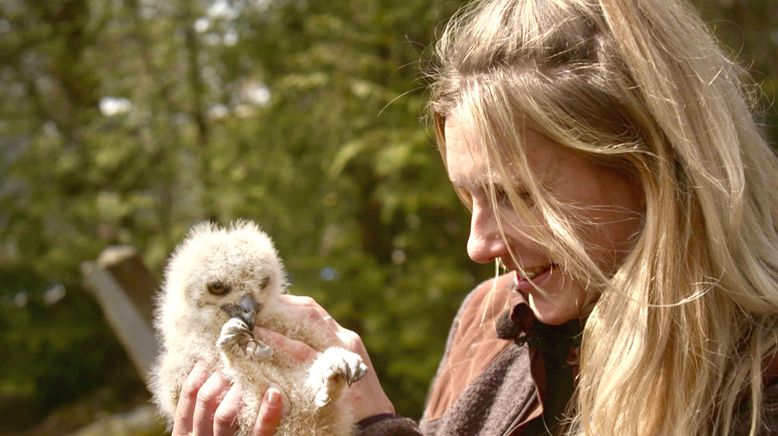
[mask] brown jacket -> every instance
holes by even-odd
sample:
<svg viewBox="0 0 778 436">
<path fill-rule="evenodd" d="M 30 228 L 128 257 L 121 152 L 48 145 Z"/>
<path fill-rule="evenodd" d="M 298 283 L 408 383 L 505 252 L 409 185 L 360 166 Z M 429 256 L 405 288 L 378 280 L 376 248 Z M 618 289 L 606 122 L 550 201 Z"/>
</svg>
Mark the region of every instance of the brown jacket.
<svg viewBox="0 0 778 436">
<path fill-rule="evenodd" d="M 481 435 L 524 436 L 546 434 L 544 427 L 548 422 L 553 423 L 553 414 L 544 413 L 544 403 L 548 410 L 559 410 L 558 400 L 545 394 L 545 380 L 546 376 L 543 353 L 521 341 L 499 339 L 495 331 L 503 314 L 520 312 L 515 308 L 527 305 L 521 295 L 511 289 L 511 274 L 483 283 L 468 295 L 454 320 L 443 357 L 429 395 L 424 415 L 418 426 L 410 419 L 394 415 L 386 415 L 369 418 L 359 424 L 357 436 L 417 435 Z M 778 377 L 767 378 L 765 393 L 767 409 L 764 435 L 778 435 Z M 748 410 L 745 406 L 737 419 L 738 424 L 733 434 L 748 434 Z M 560 376 L 558 371 L 553 371 L 552 386 L 567 384 L 566 378 L 572 379 L 572 375 Z M 567 391 L 563 396 L 565 403 L 569 397 Z M 527 322 L 513 318 L 519 324 Z"/>
</svg>

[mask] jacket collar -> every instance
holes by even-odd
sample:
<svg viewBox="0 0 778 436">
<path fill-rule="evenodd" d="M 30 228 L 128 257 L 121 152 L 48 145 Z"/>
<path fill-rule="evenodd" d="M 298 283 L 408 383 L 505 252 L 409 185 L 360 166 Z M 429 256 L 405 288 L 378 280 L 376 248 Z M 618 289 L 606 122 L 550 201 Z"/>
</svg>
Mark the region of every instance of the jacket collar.
<svg viewBox="0 0 778 436">
<path fill-rule="evenodd" d="M 525 298 L 512 285 L 509 299 L 510 303 L 509 309 L 502 313 L 495 323 L 495 330 L 498 338 L 513 341 L 518 345 L 528 344 L 531 348 L 542 352 L 553 360 L 559 360 L 568 356 L 573 349 L 577 350 L 580 346 L 584 321 L 575 319 L 558 326 L 547 325 L 537 320 Z"/>
</svg>

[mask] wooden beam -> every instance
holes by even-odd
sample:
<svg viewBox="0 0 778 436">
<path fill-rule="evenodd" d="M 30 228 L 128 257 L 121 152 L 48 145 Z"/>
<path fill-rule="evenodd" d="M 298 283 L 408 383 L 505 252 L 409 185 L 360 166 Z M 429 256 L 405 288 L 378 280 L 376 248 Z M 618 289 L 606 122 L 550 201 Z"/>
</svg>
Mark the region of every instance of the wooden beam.
<svg viewBox="0 0 778 436">
<path fill-rule="evenodd" d="M 97 261 L 85 262 L 80 266 L 85 286 L 93 293 L 104 314 L 106 319 L 138 371 L 145 380 L 158 353 L 158 346 L 152 326 L 153 320 L 153 295 L 156 288 L 156 281 L 143 263 L 136 250 L 131 247 L 120 246 L 104 249 Z"/>
</svg>

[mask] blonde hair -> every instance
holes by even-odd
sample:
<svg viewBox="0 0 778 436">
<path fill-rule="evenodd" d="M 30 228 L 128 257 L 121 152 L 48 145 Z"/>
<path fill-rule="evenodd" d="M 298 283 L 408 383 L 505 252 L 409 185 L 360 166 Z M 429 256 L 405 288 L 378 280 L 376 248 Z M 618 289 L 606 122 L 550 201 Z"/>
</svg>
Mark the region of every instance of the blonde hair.
<svg viewBox="0 0 778 436">
<path fill-rule="evenodd" d="M 515 191 L 507 194 L 515 211 L 528 219 L 538 215 L 538 233 L 532 235 L 591 292 L 601 293 L 585 325 L 577 392 L 569 408 L 568 433 L 602 435 L 701 435 L 730 433 L 737 408 L 750 403 L 750 434 L 758 434 L 762 417 L 764 366 L 778 351 L 778 161 L 753 119 L 743 72 L 724 54 L 691 6 L 679 0 L 488 0 L 471 4 L 450 21 L 436 47 L 437 61 L 429 110 L 435 124 L 438 143 L 445 160 L 445 118 L 459 116 L 477 131 L 493 178 L 505 180 L 521 176 L 535 203 L 529 207 Z M 639 235 L 616 271 L 600 271 L 577 236 L 574 206 L 559 203 L 535 181 L 522 150 L 525 129 L 537 131 L 564 147 L 633 178 L 641 187 L 646 205 Z M 489 187 L 493 208 L 496 193 Z"/>
</svg>

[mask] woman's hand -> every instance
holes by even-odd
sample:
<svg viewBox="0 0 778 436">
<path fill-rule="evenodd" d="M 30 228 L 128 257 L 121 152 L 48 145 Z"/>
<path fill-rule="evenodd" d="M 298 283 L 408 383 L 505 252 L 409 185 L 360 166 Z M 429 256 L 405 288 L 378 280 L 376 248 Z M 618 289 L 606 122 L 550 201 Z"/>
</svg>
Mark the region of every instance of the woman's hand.
<svg viewBox="0 0 778 436">
<path fill-rule="evenodd" d="M 241 406 L 242 393 L 238 384 L 233 385 L 219 372 L 209 373 L 204 362 L 199 361 L 187 377 L 184 383 L 175 414 L 172 435 L 176 436 L 191 435 L 233 435 L 237 430 L 236 419 Z M 282 414 L 282 396 L 278 389 L 271 387 L 266 392 L 262 400 L 255 425 L 251 434 L 255 436 L 270 436 L 274 434 L 280 422 Z"/>
<path fill-rule="evenodd" d="M 394 413 L 394 407 L 385 394 L 381 386 L 364 344 L 358 334 L 342 327 L 317 303 L 310 297 L 287 295 L 280 295 L 277 303 L 293 318 L 306 323 L 310 327 L 322 333 L 329 347 L 340 347 L 351 351 L 360 355 L 369 369 L 364 378 L 351 385 L 341 402 L 352 410 L 353 416 L 356 422 L 368 417 L 385 413 Z M 253 332 L 272 348 L 280 348 L 298 362 L 312 362 L 319 353 L 303 342 L 294 340 L 272 331 L 258 327 Z"/>
<path fill-rule="evenodd" d="M 236 419 L 241 406 L 241 391 L 239 385 L 232 385 L 219 371 L 211 373 L 203 362 L 198 362 L 185 380 L 174 417 L 173 435 L 233 435 L 236 430 Z M 394 407 L 384 393 L 361 338 L 355 333 L 342 327 L 320 306 L 312 298 L 287 295 L 281 295 L 278 302 L 290 315 L 322 333 L 329 346 L 341 347 L 359 354 L 369 369 L 365 377 L 352 385 L 341 400 L 345 406 L 351 408 L 355 421 L 383 413 L 394 413 Z M 252 432 L 253 436 L 269 436 L 274 434 L 281 420 L 283 411 L 282 396 L 278 389 L 271 387 L 266 391 Z M 302 363 L 311 363 L 319 353 L 303 342 L 291 339 L 276 332 L 257 327 L 253 333 L 273 348 L 281 349 L 292 358 Z"/>
</svg>

